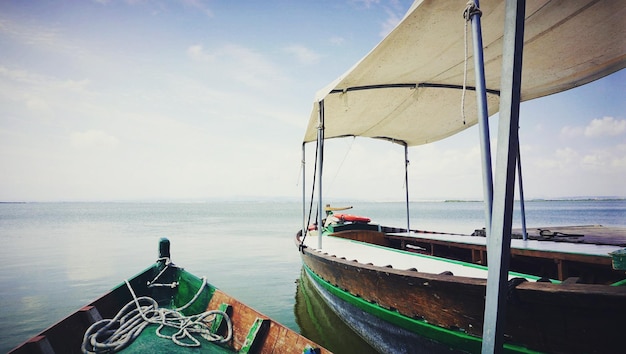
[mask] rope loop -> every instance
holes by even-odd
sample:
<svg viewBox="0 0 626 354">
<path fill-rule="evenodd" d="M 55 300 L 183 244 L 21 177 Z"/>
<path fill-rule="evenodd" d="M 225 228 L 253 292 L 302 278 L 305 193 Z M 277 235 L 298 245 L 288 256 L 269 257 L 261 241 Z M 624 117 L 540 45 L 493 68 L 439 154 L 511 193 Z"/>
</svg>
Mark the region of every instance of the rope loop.
<svg viewBox="0 0 626 354">
<path fill-rule="evenodd" d="M 465 20 L 464 27 L 464 62 L 463 85 L 461 99 L 461 115 L 464 126 L 466 124 L 465 107 L 465 99 L 467 88 L 467 74 L 468 52 L 468 40 L 467 31 L 468 33 L 467 23 L 471 21 L 474 15 L 482 16 L 482 12 L 478 6 L 475 0 L 469 0 L 466 5 L 466 7 L 463 12 L 463 16 Z"/>
<path fill-rule="evenodd" d="M 476 3 L 475 0 L 469 0 L 466 5 L 466 7 L 463 12 L 463 16 L 466 21 L 470 21 L 474 15 L 482 16 L 482 12 Z"/>
<path fill-rule="evenodd" d="M 196 334 L 211 342 L 220 343 L 226 343 L 232 339 L 232 323 L 228 315 L 224 311 L 212 310 L 190 316 L 183 315 L 182 311 L 194 303 L 207 285 L 206 277 L 202 277 L 203 282 L 195 295 L 188 303 L 181 307 L 173 309 L 160 308 L 155 299 L 145 296 L 137 297 L 129 282 L 124 280 L 132 296 L 132 300 L 123 307 L 113 319 L 103 319 L 90 326 L 85 333 L 81 347 L 82 353 L 108 353 L 120 351 L 132 343 L 148 325 L 153 324 L 159 325 L 155 332 L 158 337 L 169 339 L 176 344 L 183 347 L 198 347 L 202 345 L 194 335 Z M 221 317 L 225 321 L 227 328 L 227 336 L 221 336 L 211 331 L 211 325 Z M 175 331 L 172 335 L 163 334 L 162 330 L 166 328 Z M 158 276 L 153 281 L 157 280 Z"/>
</svg>

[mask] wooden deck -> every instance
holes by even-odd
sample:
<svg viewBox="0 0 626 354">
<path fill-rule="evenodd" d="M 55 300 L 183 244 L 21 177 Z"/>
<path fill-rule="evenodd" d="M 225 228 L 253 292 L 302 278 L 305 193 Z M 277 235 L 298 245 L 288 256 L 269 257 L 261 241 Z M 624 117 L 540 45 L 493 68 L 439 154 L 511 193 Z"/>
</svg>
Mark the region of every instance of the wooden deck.
<svg viewBox="0 0 626 354">
<path fill-rule="evenodd" d="M 577 277 L 586 282 L 603 283 L 615 281 L 623 278 L 623 272 L 612 270 L 612 259 L 609 253 L 623 248 L 626 243 L 626 228 L 595 226 L 548 227 L 528 229 L 530 239 L 525 241 L 517 238 L 511 240 L 511 270 L 563 280 L 569 277 Z M 411 233 L 410 235 L 402 234 L 387 234 L 385 237 L 393 247 L 412 250 L 423 253 L 486 265 L 486 238 L 481 236 L 469 236 L 442 234 Z M 521 230 L 513 230 L 513 233 L 521 235 Z"/>
<path fill-rule="evenodd" d="M 607 227 L 600 225 L 584 225 L 580 226 L 550 226 L 530 228 L 526 230 L 529 238 L 532 240 L 575 243 L 605 245 L 611 245 L 615 246 L 626 247 L 626 227 Z M 522 239 L 522 229 L 513 229 L 513 237 Z"/>
</svg>

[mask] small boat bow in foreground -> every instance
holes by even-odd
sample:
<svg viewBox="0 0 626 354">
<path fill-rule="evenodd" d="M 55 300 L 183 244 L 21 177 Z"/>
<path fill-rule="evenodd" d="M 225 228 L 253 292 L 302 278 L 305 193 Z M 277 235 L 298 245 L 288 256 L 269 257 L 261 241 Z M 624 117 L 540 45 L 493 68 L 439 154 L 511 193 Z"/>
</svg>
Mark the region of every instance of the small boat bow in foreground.
<svg viewBox="0 0 626 354">
<path fill-rule="evenodd" d="M 251 308 L 209 284 L 205 278 L 199 278 L 172 263 L 170 259 L 168 239 L 161 239 L 159 246 L 159 259 L 154 265 L 20 345 L 12 350 L 11 354 L 35 353 L 39 354 L 68 353 L 110 353 L 120 351 L 126 353 L 185 353 L 190 352 L 217 353 L 329 353 L 324 348 Z"/>
</svg>

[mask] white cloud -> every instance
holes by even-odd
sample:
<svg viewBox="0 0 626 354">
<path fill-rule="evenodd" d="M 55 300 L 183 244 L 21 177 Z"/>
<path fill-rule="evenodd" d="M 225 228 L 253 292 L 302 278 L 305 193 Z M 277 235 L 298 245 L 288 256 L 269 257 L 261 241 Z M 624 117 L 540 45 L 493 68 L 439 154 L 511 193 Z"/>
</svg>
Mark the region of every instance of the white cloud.
<svg viewBox="0 0 626 354">
<path fill-rule="evenodd" d="M 566 147 L 568 148 L 557 149 L 555 155 L 556 158 L 560 161 L 570 161 L 575 160 L 579 158 L 579 154 L 574 150 L 572 148 Z"/>
<path fill-rule="evenodd" d="M 617 136 L 626 133 L 626 120 L 607 116 L 600 119 L 593 119 L 586 127 L 578 126 L 565 126 L 562 128 L 560 133 L 563 138 L 574 138 L 583 136 L 585 137 L 592 138 L 612 136 Z"/>
<path fill-rule="evenodd" d="M 346 139 L 329 139 L 325 144 L 324 171 L 325 177 L 324 184 L 325 194 L 334 199 L 348 198 L 353 196 L 375 200 L 403 200 L 405 192 L 404 167 L 404 151 L 401 145 L 373 140 L 344 138 Z M 480 150 L 478 146 L 466 147 L 451 147 L 447 144 L 439 142 L 411 148 L 409 152 L 409 188 L 410 198 L 414 200 L 455 199 L 482 199 L 482 178 L 480 164 Z M 307 160 L 313 159 L 314 152 L 312 151 Z M 313 168 L 307 166 L 309 175 Z"/>
<path fill-rule="evenodd" d="M 204 49 L 202 45 L 193 45 L 188 48 L 187 53 L 191 59 L 201 62 L 210 62 L 214 60 L 216 56 L 212 54 L 207 53 Z"/>
<path fill-rule="evenodd" d="M 11 69 L 0 65 L 0 76 L 5 77 L 5 78 L 19 83 L 34 84 L 39 84 L 44 81 L 45 81 L 43 77 L 24 70 L 15 69 Z"/>
<path fill-rule="evenodd" d="M 286 79 L 277 65 L 276 65 L 263 54 L 247 47 L 236 44 L 227 44 L 212 51 L 206 49 L 201 45 L 194 45 L 188 48 L 187 53 L 194 60 L 200 62 L 211 62 L 213 71 L 225 76 L 230 80 L 234 80 L 256 89 L 266 89 L 270 87 L 274 87 L 277 81 L 282 81 Z"/>
<path fill-rule="evenodd" d="M 376 4 L 380 3 L 380 0 L 353 0 L 354 3 L 359 4 L 360 4 L 366 8 L 370 8 L 373 4 Z"/>
<path fill-rule="evenodd" d="M 615 150 L 616 153 L 611 162 L 611 166 L 612 168 L 616 168 L 624 170 L 626 173 L 626 144 L 622 144 L 617 146 Z"/>
<path fill-rule="evenodd" d="M 320 58 L 319 54 L 304 46 L 300 45 L 291 45 L 284 48 L 285 52 L 291 54 L 302 64 L 315 64 L 319 62 Z"/>
<path fill-rule="evenodd" d="M 345 38 L 338 36 L 334 36 L 330 38 L 330 44 L 338 46 L 343 45 L 344 41 L 345 43 Z"/>
<path fill-rule="evenodd" d="M 200 11 L 204 13 L 209 17 L 213 17 L 214 15 L 211 9 L 201 0 L 181 0 L 184 6 Z"/>
<path fill-rule="evenodd" d="M 386 21 L 382 23 L 382 27 L 380 32 L 379 34 L 381 38 L 383 38 L 387 36 L 396 26 L 400 21 L 402 18 L 403 14 L 400 14 L 391 10 L 392 9 L 386 9 L 387 15 Z"/>
<path fill-rule="evenodd" d="M 522 156 L 525 191 L 529 197 L 579 196 L 584 195 L 623 195 L 626 190 L 623 185 L 623 177 L 626 173 L 626 144 L 603 148 L 598 147 L 592 148 L 586 148 L 579 145 L 557 149 L 547 155 L 544 148 L 530 149 Z"/>
<path fill-rule="evenodd" d="M 99 130 L 88 130 L 83 132 L 75 132 L 71 133 L 70 138 L 71 145 L 76 148 L 83 149 L 87 148 L 108 149 L 113 149 L 117 147 L 120 141 L 115 137 L 106 133 L 106 132 Z"/>
<path fill-rule="evenodd" d="M 616 119 L 613 117 L 604 117 L 601 119 L 595 119 L 591 121 L 589 125 L 584 129 L 584 135 L 588 137 L 617 136 L 626 133 L 626 119 Z"/>
<path fill-rule="evenodd" d="M 582 167 L 589 168 L 602 168 L 610 164 L 611 156 L 609 152 L 605 150 L 596 150 L 598 151 L 593 151 L 586 154 L 580 159 L 580 163 Z"/>
<path fill-rule="evenodd" d="M 584 128 L 580 127 L 564 126 L 561 130 L 560 135 L 565 138 L 574 138 L 582 136 L 584 133 Z"/>
<path fill-rule="evenodd" d="M 17 83 L 32 85 L 39 88 L 43 87 L 51 89 L 76 90 L 83 90 L 88 86 L 90 82 L 88 79 L 76 80 L 67 79 L 67 80 L 58 79 L 58 78 L 41 75 L 29 71 L 18 69 L 11 69 L 4 66 L 0 65 L 0 77 L 4 77 Z"/>
<path fill-rule="evenodd" d="M 398 24 L 403 17 L 406 11 L 406 6 L 397 0 L 389 0 L 382 2 L 379 0 L 352 0 L 352 3 L 359 8 L 372 9 L 378 11 L 384 10 L 387 16 L 381 24 L 381 29 L 379 33 L 380 37 L 383 38 L 390 33 L 393 28 Z"/>
</svg>

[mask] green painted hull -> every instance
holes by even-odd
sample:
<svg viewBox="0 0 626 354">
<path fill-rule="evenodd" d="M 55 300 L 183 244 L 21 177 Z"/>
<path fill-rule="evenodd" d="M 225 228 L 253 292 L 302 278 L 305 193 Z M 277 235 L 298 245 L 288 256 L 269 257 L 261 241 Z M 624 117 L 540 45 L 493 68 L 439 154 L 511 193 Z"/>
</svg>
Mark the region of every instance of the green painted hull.
<svg viewBox="0 0 626 354">
<path fill-rule="evenodd" d="M 431 352 L 444 352 L 448 353 L 455 351 L 473 353 L 481 353 L 482 339 L 478 337 L 469 335 L 459 330 L 455 331 L 430 324 L 422 319 L 416 319 L 405 316 L 397 312 L 367 301 L 327 282 L 305 266 L 306 275 L 329 294 L 343 301 L 344 304 L 372 315 L 391 325 L 405 330 L 418 336 L 418 338 L 413 338 L 416 342 L 411 343 L 410 346 L 417 345 Z M 507 345 L 504 346 L 504 353 L 540 353 L 520 346 Z M 406 352 L 412 352 L 412 347 L 407 347 L 394 350 L 394 352 L 401 352 L 403 348 L 409 350 Z"/>
</svg>

